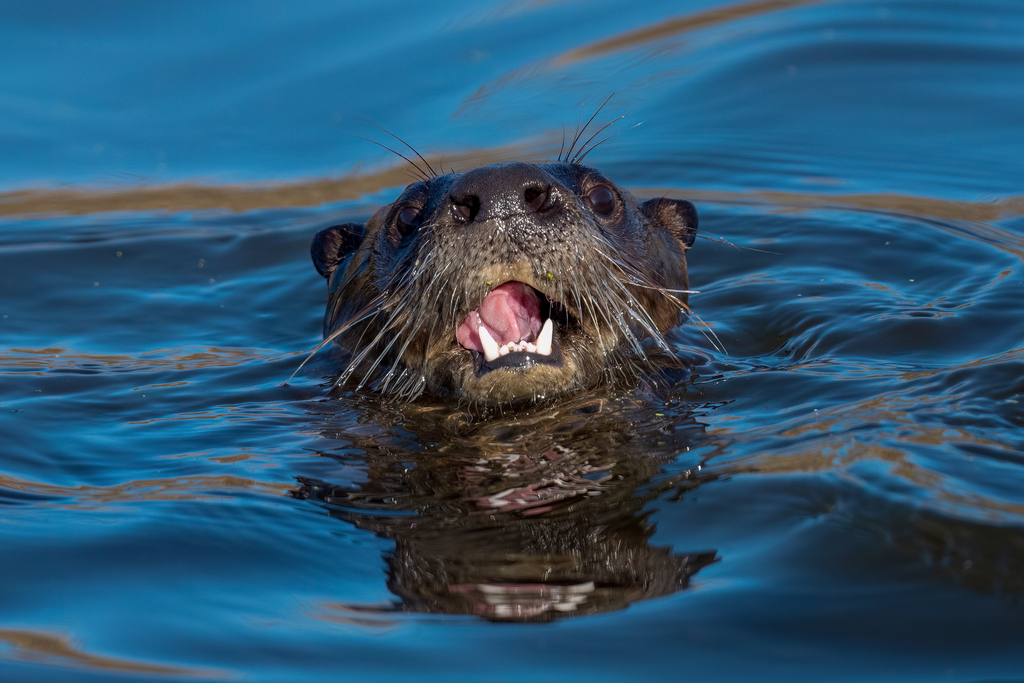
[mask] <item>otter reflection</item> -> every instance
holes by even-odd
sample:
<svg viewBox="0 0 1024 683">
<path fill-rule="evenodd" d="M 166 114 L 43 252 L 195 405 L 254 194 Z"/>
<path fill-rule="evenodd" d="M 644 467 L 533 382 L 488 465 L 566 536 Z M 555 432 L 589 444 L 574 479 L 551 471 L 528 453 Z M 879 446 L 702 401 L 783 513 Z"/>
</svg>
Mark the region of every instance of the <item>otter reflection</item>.
<svg viewBox="0 0 1024 683">
<path fill-rule="evenodd" d="M 331 515 L 395 541 L 395 548 L 387 559 L 390 590 L 401 600 L 390 609 L 416 612 L 472 614 L 489 620 L 538 622 L 621 609 L 639 600 L 672 594 L 688 586 L 691 576 L 716 559 L 715 550 L 679 553 L 650 543 L 655 528 L 643 506 L 667 490 L 689 490 L 706 480 L 698 466 L 672 476 L 658 475 L 660 467 L 684 450 L 688 432 L 677 427 L 657 435 L 658 452 L 649 451 L 647 440 L 629 432 L 630 422 L 581 416 L 577 410 L 532 422 L 512 420 L 476 424 L 467 435 L 442 441 L 427 453 L 382 446 L 379 438 L 362 443 L 366 482 L 344 485 L 303 477 L 294 495 L 324 503 Z M 557 424 L 558 437 L 547 429 Z"/>
</svg>

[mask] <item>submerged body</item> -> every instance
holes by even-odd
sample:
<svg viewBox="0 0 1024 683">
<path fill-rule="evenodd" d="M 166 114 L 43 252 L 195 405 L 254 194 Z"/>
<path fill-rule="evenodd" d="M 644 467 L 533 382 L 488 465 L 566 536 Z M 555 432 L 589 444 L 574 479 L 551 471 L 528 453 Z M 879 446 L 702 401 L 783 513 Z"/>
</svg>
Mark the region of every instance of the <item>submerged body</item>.
<svg viewBox="0 0 1024 683">
<path fill-rule="evenodd" d="M 329 297 L 323 331 L 353 354 L 339 382 L 358 372 L 365 380 L 374 379 L 382 390 L 410 397 L 425 391 L 485 403 L 527 402 L 584 389 L 631 366 L 648 336 L 665 347 L 662 332 L 678 324 L 688 288 L 686 254 L 696 235 L 698 217 L 692 203 L 663 198 L 640 203 L 594 169 L 565 161 L 547 164 L 507 163 L 426 178 L 409 186 L 395 202 L 379 209 L 365 225 L 347 224 L 323 229 L 313 240 L 312 255 L 318 271 L 328 279 Z"/>
</svg>

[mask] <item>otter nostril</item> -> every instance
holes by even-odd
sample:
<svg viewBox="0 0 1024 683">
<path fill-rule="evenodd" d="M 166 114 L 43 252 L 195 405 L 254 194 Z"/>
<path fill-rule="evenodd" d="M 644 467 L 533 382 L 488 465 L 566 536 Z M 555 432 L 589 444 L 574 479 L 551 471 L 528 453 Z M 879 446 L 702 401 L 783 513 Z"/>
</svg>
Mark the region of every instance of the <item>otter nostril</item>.
<svg viewBox="0 0 1024 683">
<path fill-rule="evenodd" d="M 472 222 L 480 211 L 480 201 L 478 197 L 474 195 L 469 195 L 461 198 L 452 198 L 452 205 L 457 215 L 467 222 Z"/>
<path fill-rule="evenodd" d="M 527 187 L 524 191 L 524 199 L 530 210 L 536 213 L 543 213 L 551 209 L 554 205 L 551 189 L 549 185 Z"/>
</svg>

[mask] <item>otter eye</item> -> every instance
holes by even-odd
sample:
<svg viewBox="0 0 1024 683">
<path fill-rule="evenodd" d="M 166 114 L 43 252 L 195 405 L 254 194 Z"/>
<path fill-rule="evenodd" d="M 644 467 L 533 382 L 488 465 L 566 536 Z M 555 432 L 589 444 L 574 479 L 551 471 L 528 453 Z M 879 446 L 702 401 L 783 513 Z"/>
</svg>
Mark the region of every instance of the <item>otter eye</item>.
<svg viewBox="0 0 1024 683">
<path fill-rule="evenodd" d="M 409 236 L 418 228 L 422 221 L 421 211 L 414 207 L 409 206 L 402 209 L 397 216 L 397 226 L 400 233 L 404 236 Z"/>
<path fill-rule="evenodd" d="M 607 186 L 599 185 L 589 191 L 586 196 L 586 200 L 593 210 L 600 215 L 607 217 L 611 215 L 615 209 L 615 195 Z"/>
</svg>

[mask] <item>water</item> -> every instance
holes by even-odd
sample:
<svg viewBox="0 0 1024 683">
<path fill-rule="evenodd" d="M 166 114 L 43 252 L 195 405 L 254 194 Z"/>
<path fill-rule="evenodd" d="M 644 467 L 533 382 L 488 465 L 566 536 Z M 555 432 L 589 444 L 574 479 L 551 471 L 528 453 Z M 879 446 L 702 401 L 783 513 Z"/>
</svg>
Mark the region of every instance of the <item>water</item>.
<svg viewBox="0 0 1024 683">
<path fill-rule="evenodd" d="M 495 3 L 355 5 L 308 2 L 288 5 L 63 3 L 7 3 L 0 33 L 0 453 L 0 676 L 4 681 L 209 680 L 579 679 L 1004 681 L 1024 679 L 1024 343 L 1024 192 L 1024 11 L 1014 2 Z M 355 136 L 396 144 L 362 119 L 392 130 L 447 166 L 557 156 L 562 134 L 615 91 L 600 120 L 628 114 L 587 160 L 642 198 L 670 194 L 698 204 L 702 236 L 690 254 L 692 305 L 705 324 L 679 328 L 671 340 L 694 370 L 480 421 L 431 398 L 395 406 L 366 391 L 327 396 L 338 356 L 326 351 L 284 385 L 319 336 L 325 291 L 307 256 L 312 233 L 332 223 L 365 219 L 409 181 L 403 163 Z"/>
</svg>

